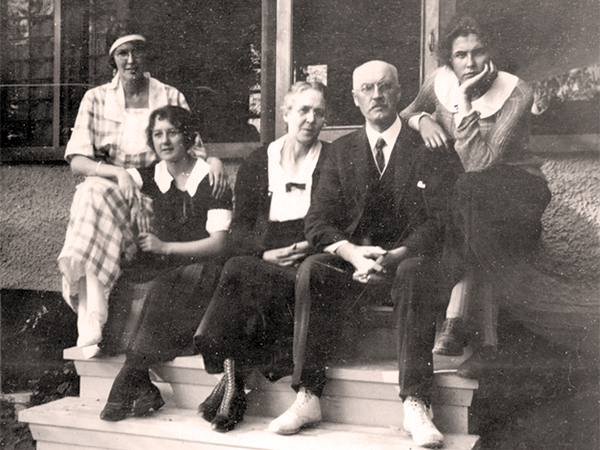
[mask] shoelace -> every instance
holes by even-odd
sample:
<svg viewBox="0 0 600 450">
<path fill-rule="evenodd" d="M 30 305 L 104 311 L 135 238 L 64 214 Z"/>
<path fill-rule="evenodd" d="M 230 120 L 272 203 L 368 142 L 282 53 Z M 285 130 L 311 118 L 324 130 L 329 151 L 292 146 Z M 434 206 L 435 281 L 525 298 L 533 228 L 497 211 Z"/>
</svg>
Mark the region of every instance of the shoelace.
<svg viewBox="0 0 600 450">
<path fill-rule="evenodd" d="M 429 409 L 417 401 L 411 401 L 409 404 L 409 408 L 418 413 L 418 417 L 420 424 L 426 423 L 430 421 L 429 413 Z"/>
<path fill-rule="evenodd" d="M 304 395 L 300 398 L 297 399 L 292 406 L 290 410 L 293 412 L 296 412 L 306 404 L 307 404 L 310 399 L 315 395 L 307 391 L 304 391 Z"/>
</svg>

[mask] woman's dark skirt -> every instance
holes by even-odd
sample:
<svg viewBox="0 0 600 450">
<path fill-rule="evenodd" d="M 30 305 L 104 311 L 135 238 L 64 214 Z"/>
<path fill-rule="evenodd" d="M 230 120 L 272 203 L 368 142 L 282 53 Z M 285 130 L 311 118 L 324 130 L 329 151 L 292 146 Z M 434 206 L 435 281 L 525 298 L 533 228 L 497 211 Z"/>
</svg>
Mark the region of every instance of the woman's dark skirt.
<svg viewBox="0 0 600 450">
<path fill-rule="evenodd" d="M 203 356 L 207 373 L 219 373 L 223 371 L 223 363 L 226 358 L 235 358 L 237 368 L 256 368 L 272 381 L 292 373 L 293 369 L 292 348 L 293 344 L 293 317 L 296 268 L 275 265 L 253 256 L 240 256 L 228 260 L 223 269 L 218 286 L 194 338 L 196 346 Z"/>
<path fill-rule="evenodd" d="M 545 180 L 520 168 L 508 165 L 498 165 L 480 172 L 468 172 L 461 175 L 455 185 L 451 204 L 450 219 L 447 228 L 445 254 L 447 266 L 457 281 L 467 268 L 475 266 L 484 268 L 488 272 L 492 272 L 497 268 L 529 257 L 535 250 L 542 233 L 541 217 L 552 196 Z"/>
<path fill-rule="evenodd" d="M 103 339 L 101 347 L 106 354 L 113 354 L 123 352 L 133 352 L 148 359 L 152 363 L 167 361 L 183 354 L 193 353 L 193 335 L 199 324 L 209 303 L 217 283 L 221 266 L 212 262 L 194 263 L 177 267 L 178 261 L 173 260 L 159 267 L 140 264 L 126 269 L 111 294 L 109 305 L 109 319 L 103 331 Z"/>
</svg>

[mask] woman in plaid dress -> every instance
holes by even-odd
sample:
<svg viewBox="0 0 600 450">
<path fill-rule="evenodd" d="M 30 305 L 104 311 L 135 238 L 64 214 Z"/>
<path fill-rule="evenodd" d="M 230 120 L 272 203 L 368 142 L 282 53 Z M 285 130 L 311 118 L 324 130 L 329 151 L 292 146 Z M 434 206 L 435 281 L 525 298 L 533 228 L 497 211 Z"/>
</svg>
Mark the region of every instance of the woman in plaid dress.
<svg viewBox="0 0 600 450">
<path fill-rule="evenodd" d="M 541 235 L 541 217 L 552 196 L 540 168 L 540 161 L 528 154 L 529 116 L 533 100 L 532 91 L 524 81 L 509 73 L 498 71 L 492 58 L 488 35 L 472 18 L 457 17 L 450 24 L 445 38 L 440 44 L 439 57 L 443 65 L 426 79 L 416 99 L 401 114 L 413 129 L 420 131 L 426 146 L 432 149 L 456 151 L 466 171 L 457 182 L 451 207 L 452 218 L 448 227 L 446 252 L 452 278 L 458 281 L 454 286 L 441 336 L 436 343 L 434 353 L 445 355 L 462 355 L 467 336 L 463 321 L 477 309 L 483 314 L 479 319 L 482 337 L 474 356 L 459 368 L 459 375 L 470 377 L 475 375 L 471 367 L 480 367 L 496 358 L 498 341 L 496 333 L 497 305 L 493 297 L 495 289 L 507 294 L 507 285 L 492 286 L 504 277 L 499 271 L 527 258 L 535 247 Z"/>
<path fill-rule="evenodd" d="M 161 161 L 144 169 L 128 169 L 142 195 L 151 199 L 154 211 L 151 232 L 141 232 L 138 237 L 140 251 L 115 290 L 116 296 L 111 298 L 111 307 L 121 301 L 128 305 L 137 304 L 142 306 L 132 309 L 126 328 L 126 360 L 115 380 L 101 418 L 110 421 L 123 420 L 129 412 L 142 417 L 151 409 L 157 410 L 164 404 L 158 388 L 150 382 L 149 367 L 155 363 L 171 360 L 193 346 L 193 335 L 210 300 L 219 277 L 222 261 L 221 254 L 224 250 L 232 214 L 230 190 L 218 199 L 212 195 L 208 179 L 209 164 L 189 153 L 195 136 L 190 113 L 182 107 L 168 105 L 152 112 L 148 129 L 148 139 Z M 126 296 L 118 293 L 123 283 L 133 286 L 132 290 L 125 289 Z M 110 332 L 115 324 L 111 310 L 111 319 L 106 328 Z"/>
<path fill-rule="evenodd" d="M 82 100 L 72 135 L 67 145 L 65 158 L 70 164 L 74 174 L 86 176 L 86 180 L 78 185 L 73 202 L 64 246 L 58 258 L 59 267 L 63 276 L 63 297 L 78 315 L 78 345 L 89 358 L 97 353 L 108 311 L 108 296 L 120 274 L 121 264 L 132 259 L 138 249 L 136 242 L 137 234 L 148 230 L 148 210 L 133 179 L 126 169 L 146 167 L 156 160 L 156 155 L 146 143 L 145 132 L 150 111 L 165 105 L 175 105 L 189 109 L 184 97 L 178 90 L 151 77 L 145 70 L 147 46 L 145 38 L 126 25 L 118 22 L 107 34 L 111 67 L 117 72 L 111 82 L 88 91 Z M 220 161 L 212 157 L 210 176 L 215 192 L 222 193 L 225 184 Z"/>
</svg>

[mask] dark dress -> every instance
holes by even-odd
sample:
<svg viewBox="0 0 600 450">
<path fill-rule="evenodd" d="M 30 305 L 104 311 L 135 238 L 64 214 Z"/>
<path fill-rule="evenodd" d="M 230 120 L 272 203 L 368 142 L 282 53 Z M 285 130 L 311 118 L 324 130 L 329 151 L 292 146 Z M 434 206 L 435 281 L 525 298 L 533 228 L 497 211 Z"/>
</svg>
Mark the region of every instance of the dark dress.
<svg viewBox="0 0 600 450">
<path fill-rule="evenodd" d="M 257 368 L 272 381 L 292 373 L 292 359 L 294 292 L 297 268 L 280 266 L 264 261 L 261 256 L 266 250 L 285 247 L 305 240 L 303 219 L 284 222 L 270 222 L 269 217 L 271 199 L 268 187 L 268 146 L 252 153 L 239 169 L 235 189 L 236 202 L 231 234 L 229 255 L 234 256 L 225 263 L 217 289 L 194 338 L 196 346 L 203 356 L 207 373 L 218 373 L 223 371 L 223 363 L 226 358 L 234 358 L 238 369 Z M 326 146 L 323 142 L 320 156 L 313 174 L 313 186 L 317 182 Z"/>
<path fill-rule="evenodd" d="M 192 257 L 158 255 L 139 251 L 131 265 L 125 267 L 122 276 L 111 294 L 109 316 L 103 339 L 103 348 L 108 353 L 126 351 L 147 357 L 153 363 L 172 359 L 192 347 L 192 338 L 216 286 L 223 260 L 218 258 L 208 261 Z M 230 191 L 219 199 L 214 199 L 207 176 L 200 182 L 194 195 L 178 190 L 173 181 L 169 190 L 163 194 L 154 180 L 155 164 L 148 168 L 139 170 L 143 183 L 142 192 L 153 200 L 154 219 L 153 226 L 156 236 L 164 242 L 184 242 L 200 240 L 209 237 L 206 227 L 208 211 L 214 209 L 232 210 L 232 199 Z"/>
</svg>

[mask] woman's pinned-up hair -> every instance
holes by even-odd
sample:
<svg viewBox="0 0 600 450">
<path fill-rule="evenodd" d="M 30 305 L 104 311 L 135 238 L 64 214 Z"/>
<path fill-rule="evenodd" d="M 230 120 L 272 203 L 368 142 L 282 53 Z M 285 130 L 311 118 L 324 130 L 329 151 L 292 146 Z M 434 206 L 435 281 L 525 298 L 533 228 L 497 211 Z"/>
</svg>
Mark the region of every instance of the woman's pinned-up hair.
<svg viewBox="0 0 600 450">
<path fill-rule="evenodd" d="M 281 110 L 284 114 L 292 108 L 294 103 L 294 97 L 298 94 L 306 90 L 311 89 L 320 92 L 326 101 L 326 86 L 322 83 L 318 81 L 298 81 L 291 86 L 289 90 L 284 97 L 283 102 L 281 106 Z"/>
<path fill-rule="evenodd" d="M 471 34 L 478 36 L 481 41 L 486 47 L 489 53 L 492 47 L 489 33 L 473 18 L 469 16 L 464 16 L 456 15 L 450 20 L 441 37 L 437 52 L 439 62 L 444 65 L 450 66 L 452 49 L 455 39 L 459 37 L 465 37 Z"/>
<path fill-rule="evenodd" d="M 184 139 L 184 145 L 186 149 L 190 149 L 194 144 L 198 132 L 196 120 L 194 118 L 191 112 L 186 109 L 179 106 L 172 105 L 168 105 L 155 110 L 150 114 L 148 127 L 146 131 L 148 145 L 155 151 L 152 136 L 157 119 L 158 120 L 167 120 L 176 128 L 181 131 Z"/>
</svg>

